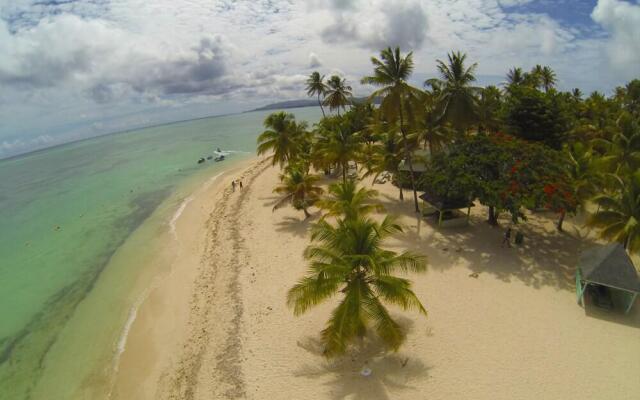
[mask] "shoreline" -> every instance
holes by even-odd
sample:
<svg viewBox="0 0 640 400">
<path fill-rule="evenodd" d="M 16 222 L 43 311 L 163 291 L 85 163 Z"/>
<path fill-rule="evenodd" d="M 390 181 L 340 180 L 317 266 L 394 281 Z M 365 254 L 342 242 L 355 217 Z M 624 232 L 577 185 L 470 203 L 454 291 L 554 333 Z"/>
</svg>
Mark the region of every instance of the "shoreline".
<svg viewBox="0 0 640 400">
<path fill-rule="evenodd" d="M 229 188 L 231 180 L 241 175 L 243 171 L 261 162 L 255 157 L 244 160 L 240 160 L 229 168 L 205 179 L 193 190 L 184 196 L 168 219 L 167 228 L 167 237 L 161 239 L 175 252 L 175 259 L 169 270 L 156 277 L 145 290 L 147 294 L 136 310 L 137 315 L 130 328 L 125 341 L 125 348 L 120 357 L 109 398 L 113 399 L 144 398 L 154 398 L 157 381 L 172 361 L 172 357 L 164 358 L 175 353 L 179 347 L 178 342 L 186 336 L 184 329 L 187 324 L 185 309 L 191 300 L 191 286 L 195 280 L 199 269 L 209 226 L 219 202 Z"/>
</svg>

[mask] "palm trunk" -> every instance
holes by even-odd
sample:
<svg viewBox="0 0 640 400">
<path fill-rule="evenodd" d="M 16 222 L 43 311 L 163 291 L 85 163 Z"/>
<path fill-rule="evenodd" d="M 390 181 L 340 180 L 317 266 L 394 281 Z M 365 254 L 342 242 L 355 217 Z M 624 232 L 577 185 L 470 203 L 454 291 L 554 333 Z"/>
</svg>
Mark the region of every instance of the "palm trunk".
<svg viewBox="0 0 640 400">
<path fill-rule="evenodd" d="M 405 131 L 404 130 L 404 123 L 402 105 L 400 98 L 399 110 L 400 122 L 400 129 L 403 139 L 404 145 L 405 159 L 409 167 L 410 173 L 410 179 L 414 197 L 415 212 L 418 213 L 419 211 L 419 206 L 416 188 L 415 181 L 414 173 L 411 156 L 409 149 L 409 146 Z"/>
<path fill-rule="evenodd" d="M 320 100 L 320 93 L 318 93 L 318 103 L 321 109 L 323 117 L 324 118 L 326 117 L 322 104 Z"/>
<path fill-rule="evenodd" d="M 400 186 L 399 198 L 402 202 L 404 199 L 403 190 L 401 184 Z"/>
<path fill-rule="evenodd" d="M 557 224 L 557 229 L 559 232 L 563 232 L 563 224 L 566 214 L 566 212 L 564 211 L 560 213 L 560 217 L 559 220 Z"/>
<path fill-rule="evenodd" d="M 306 206 L 305 208 L 304 206 L 303 211 L 305 215 L 305 219 L 309 218 L 311 216 L 309 212 L 308 213 Z"/>
<path fill-rule="evenodd" d="M 345 165 L 343 163 L 342 167 L 343 183 L 344 184 L 346 184 L 347 176 L 346 178 L 347 169 Z"/>
<path fill-rule="evenodd" d="M 489 206 L 489 212 L 488 223 L 493 226 L 497 226 L 498 224 L 498 217 L 496 212 L 494 206 Z"/>
</svg>

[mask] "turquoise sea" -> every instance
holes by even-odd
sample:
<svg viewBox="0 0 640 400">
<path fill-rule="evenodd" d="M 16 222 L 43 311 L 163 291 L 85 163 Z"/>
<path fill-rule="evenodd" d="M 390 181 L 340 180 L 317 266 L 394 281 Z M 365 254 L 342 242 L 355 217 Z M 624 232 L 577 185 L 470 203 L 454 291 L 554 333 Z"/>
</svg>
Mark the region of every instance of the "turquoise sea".
<svg viewBox="0 0 640 400">
<path fill-rule="evenodd" d="M 187 121 L 98 137 L 0 161 L 0 400 L 101 398 L 108 396 L 110 378 L 133 307 L 141 295 L 135 292 L 152 278 L 157 267 L 144 262 L 157 251 L 153 245 L 154 238 L 170 229 L 172 218 L 189 192 L 234 163 L 254 155 L 256 137 L 263 130 L 262 121 L 269 112 L 265 111 Z M 224 162 L 196 164 L 197 158 L 212 154 L 217 147 L 230 153 Z M 291 110 L 298 119 L 316 122 L 321 114 L 316 107 Z"/>
</svg>

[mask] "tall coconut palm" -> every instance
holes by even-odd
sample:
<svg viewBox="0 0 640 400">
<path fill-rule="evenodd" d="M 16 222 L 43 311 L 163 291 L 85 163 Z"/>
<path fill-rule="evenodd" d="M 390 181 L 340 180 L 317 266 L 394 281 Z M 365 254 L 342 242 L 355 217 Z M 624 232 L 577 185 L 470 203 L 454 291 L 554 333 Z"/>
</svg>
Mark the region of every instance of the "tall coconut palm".
<svg viewBox="0 0 640 400">
<path fill-rule="evenodd" d="M 317 95 L 317 100 L 322 112 L 324 118 L 325 114 L 321 99 L 321 96 L 324 96 L 328 89 L 327 85 L 324 82 L 324 75 L 320 75 L 320 73 L 314 70 L 309 77 L 306 82 L 306 88 L 308 96 L 312 97 Z"/>
<path fill-rule="evenodd" d="M 501 93 L 497 87 L 491 85 L 482 89 L 478 101 L 477 113 L 478 119 L 478 132 L 482 133 L 486 131 L 494 133 L 498 131 L 500 126 L 499 113 L 501 106 Z"/>
<path fill-rule="evenodd" d="M 570 180 L 573 184 L 575 196 L 579 207 L 584 209 L 586 204 L 596 193 L 596 188 L 601 177 L 600 170 L 600 164 L 598 159 L 589 146 L 581 142 L 576 142 L 564 148 L 568 165 L 568 173 Z"/>
<path fill-rule="evenodd" d="M 429 149 L 430 153 L 433 154 L 441 150 L 452 139 L 449 131 L 446 127 L 442 125 L 442 121 L 439 119 L 438 106 L 435 102 L 435 98 L 431 96 L 426 96 L 427 98 L 423 104 L 422 115 L 418 140 L 424 143 L 424 147 Z"/>
<path fill-rule="evenodd" d="M 351 86 L 346 85 L 346 79 L 341 78 L 337 75 L 332 75 L 328 81 L 327 85 L 328 89 L 326 90 L 324 102 L 323 104 L 329 107 L 330 111 L 337 110 L 338 115 L 340 115 L 340 108 L 345 109 L 347 105 L 352 104 L 351 97 L 352 99 L 352 90 Z"/>
<path fill-rule="evenodd" d="M 471 125 L 477 122 L 477 99 L 480 89 L 471 85 L 476 79 L 474 72 L 477 67 L 477 62 L 468 67 L 465 66 L 466 54 L 459 52 L 453 52 L 448 54 L 448 61 L 437 60 L 437 66 L 442 83 L 441 93 L 438 100 L 441 111 L 441 117 L 444 122 L 450 123 L 453 128 L 460 133 L 464 133 Z"/>
<path fill-rule="evenodd" d="M 578 88 L 574 88 L 571 92 L 571 94 L 574 100 L 578 102 L 582 100 L 583 94 L 583 92 Z"/>
<path fill-rule="evenodd" d="M 413 291 L 409 280 L 395 276 L 395 272 L 423 272 L 427 268 L 423 257 L 407 252 L 399 254 L 382 248 L 383 242 L 389 236 L 403 230 L 388 216 L 380 223 L 365 217 L 338 220 L 335 226 L 323 219 L 312 227 L 312 244 L 305 250 L 305 257 L 309 262 L 310 272 L 288 291 L 287 302 L 297 316 L 337 295 L 341 296 L 339 304 L 333 311 L 321 335 L 325 347 L 324 354 L 328 357 L 344 354 L 350 344 L 366 335 L 371 327 L 388 348 L 395 351 L 400 347 L 406 336 L 405 330 L 391 317 L 383 302 L 394 305 L 406 310 L 414 309 L 426 315 L 425 309 Z"/>
<path fill-rule="evenodd" d="M 371 94 L 371 98 L 382 97 L 381 111 L 386 121 L 393 123 L 398 122 L 404 145 L 404 156 L 410 171 L 410 179 L 414 196 L 415 211 L 419 213 L 419 208 L 412 159 L 412 152 L 408 138 L 408 127 L 405 123 L 407 118 L 407 113 L 411 103 L 417 101 L 421 91 L 407 83 L 414 67 L 412 56 L 412 51 L 402 58 L 399 46 L 393 50 L 389 47 L 380 53 L 380 59 L 372 57 L 371 61 L 374 67 L 374 75 L 362 78 L 362 84 L 370 84 L 381 88 Z"/>
<path fill-rule="evenodd" d="M 317 130 L 318 140 L 316 143 L 316 157 L 322 159 L 322 163 L 316 163 L 325 167 L 329 165 L 337 165 L 341 166 L 343 182 L 347 182 L 347 173 L 350 162 L 358 159 L 363 147 L 363 144 L 358 135 L 352 132 L 348 124 L 342 117 L 335 116 L 325 118 L 317 124 Z"/>
<path fill-rule="evenodd" d="M 379 203 L 375 201 L 378 194 L 376 190 L 368 189 L 363 187 L 359 188 L 354 180 L 349 180 L 342 183 L 336 183 L 329 186 L 328 195 L 318 201 L 317 206 L 326 212 L 325 216 L 339 217 L 347 219 L 352 219 L 369 214 L 373 212 L 380 212 L 384 211 L 384 207 Z"/>
<path fill-rule="evenodd" d="M 593 200 L 599 207 L 598 211 L 590 216 L 588 223 L 589 225 L 601 229 L 600 233 L 601 237 L 605 239 L 622 243 L 629 252 L 636 253 L 640 251 L 640 171 L 637 171 L 625 179 L 615 175 L 610 176 L 615 185 L 615 191 L 611 194 L 603 194 L 596 196 Z"/>
<path fill-rule="evenodd" d="M 508 71 L 506 76 L 507 80 L 503 84 L 508 87 L 524 84 L 525 80 L 525 74 L 522 69 L 523 68 L 518 67 L 514 67 Z"/>
<path fill-rule="evenodd" d="M 306 124 L 296 124 L 294 115 L 290 113 L 280 112 L 275 112 L 266 117 L 263 124 L 266 129 L 258 138 L 257 154 L 261 155 L 272 151 L 272 165 L 279 164 L 281 167 L 294 157 L 296 153 L 298 144 L 297 140 L 301 133 L 306 130 Z"/>
<path fill-rule="evenodd" d="M 303 210 L 306 219 L 310 216 L 307 208 L 315 204 L 323 193 L 323 189 L 315 185 L 320 178 L 315 175 L 309 174 L 308 166 L 296 164 L 286 166 L 284 173 L 280 175 L 281 184 L 274 189 L 274 193 L 283 195 L 273 207 L 274 211 L 285 204 L 289 203 L 297 210 Z"/>
<path fill-rule="evenodd" d="M 629 113 L 623 112 L 617 122 L 617 131 L 611 139 L 597 139 L 592 141 L 605 152 L 603 159 L 610 167 L 610 171 L 617 173 L 624 173 L 628 171 L 634 171 L 640 167 L 640 124 Z"/>
<path fill-rule="evenodd" d="M 548 66 L 544 66 L 540 74 L 541 84 L 546 93 L 550 91 L 555 85 L 557 81 L 555 72 Z"/>
<path fill-rule="evenodd" d="M 403 147 L 401 138 L 394 130 L 390 130 L 383 135 L 380 141 L 374 145 L 370 161 L 367 165 L 368 170 L 363 177 L 372 176 L 374 184 L 379 176 L 384 173 L 398 174 L 398 169 L 403 157 Z M 399 185 L 399 199 L 404 200 L 402 185 Z"/>
</svg>

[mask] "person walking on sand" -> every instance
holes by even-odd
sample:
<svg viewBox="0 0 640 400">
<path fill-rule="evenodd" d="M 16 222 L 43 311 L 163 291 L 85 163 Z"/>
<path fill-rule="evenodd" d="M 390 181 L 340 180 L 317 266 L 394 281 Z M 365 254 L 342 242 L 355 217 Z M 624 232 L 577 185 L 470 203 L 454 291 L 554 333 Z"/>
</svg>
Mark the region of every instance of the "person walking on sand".
<svg viewBox="0 0 640 400">
<path fill-rule="evenodd" d="M 501 246 L 503 248 L 506 243 L 507 247 L 511 248 L 510 240 L 511 234 L 512 229 L 509 226 L 505 232 L 504 236 Z"/>
<path fill-rule="evenodd" d="M 232 182 L 232 191 L 235 192 L 236 185 L 236 181 L 234 179 Z"/>
<path fill-rule="evenodd" d="M 241 191 L 243 189 L 243 185 L 242 180 L 239 180 L 239 187 Z"/>
</svg>

